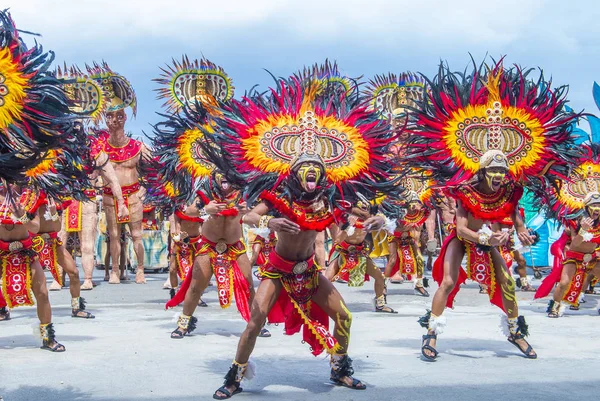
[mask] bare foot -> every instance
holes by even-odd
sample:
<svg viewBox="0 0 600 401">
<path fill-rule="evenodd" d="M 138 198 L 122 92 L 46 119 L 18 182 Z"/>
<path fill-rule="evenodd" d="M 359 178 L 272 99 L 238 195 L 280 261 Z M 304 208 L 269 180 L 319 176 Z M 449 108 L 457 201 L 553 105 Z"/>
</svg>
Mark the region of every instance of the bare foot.
<svg viewBox="0 0 600 401">
<path fill-rule="evenodd" d="M 118 274 L 114 272 L 110 272 L 110 275 L 109 284 L 120 284 L 121 281 Z"/>
<path fill-rule="evenodd" d="M 62 287 L 61 286 L 56 280 L 53 280 L 53 281 L 49 287 L 49 291 L 60 291 Z"/>
<path fill-rule="evenodd" d="M 93 289 L 93 283 L 91 279 L 85 279 L 83 284 L 81 285 L 80 289 L 83 290 L 88 291 Z"/>
<path fill-rule="evenodd" d="M 135 280 L 136 284 L 146 284 L 146 281 L 143 269 L 138 269 L 136 272 L 136 276 Z"/>
</svg>

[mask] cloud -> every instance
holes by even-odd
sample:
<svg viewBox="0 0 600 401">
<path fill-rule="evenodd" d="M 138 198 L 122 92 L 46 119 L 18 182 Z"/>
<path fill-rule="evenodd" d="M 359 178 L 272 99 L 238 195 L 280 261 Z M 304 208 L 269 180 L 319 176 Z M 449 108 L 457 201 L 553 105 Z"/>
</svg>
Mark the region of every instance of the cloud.
<svg viewBox="0 0 600 401">
<path fill-rule="evenodd" d="M 370 77 L 376 74 L 412 70 L 433 75 L 441 58 L 459 71 L 470 62 L 469 53 L 479 62 L 487 54 L 497 58 L 507 54 L 507 62 L 532 67 L 542 66 L 555 85 L 571 84 L 570 99 L 573 108 L 597 111 L 590 94 L 593 80 L 600 80 L 600 45 L 597 41 L 600 31 L 600 9 L 596 1 L 560 2 L 548 0 L 504 0 L 499 2 L 431 0 L 302 0 L 211 0 L 145 0 L 7 0 L 19 28 L 44 34 L 38 41 L 56 52 L 58 61 L 79 64 L 104 59 L 117 71 L 127 76 L 137 90 L 139 101 L 139 114 L 131 129 L 148 131 L 147 121 L 156 121 L 154 112 L 160 110 L 160 102 L 154 100 L 152 79 L 159 74 L 158 67 L 185 53 L 194 58 L 204 55 L 224 68 L 233 79 L 239 95 L 257 83 L 268 86 L 271 77 L 263 71 L 265 67 L 277 75 L 285 75 L 326 58 L 337 59 L 342 70 L 350 75 Z"/>
</svg>

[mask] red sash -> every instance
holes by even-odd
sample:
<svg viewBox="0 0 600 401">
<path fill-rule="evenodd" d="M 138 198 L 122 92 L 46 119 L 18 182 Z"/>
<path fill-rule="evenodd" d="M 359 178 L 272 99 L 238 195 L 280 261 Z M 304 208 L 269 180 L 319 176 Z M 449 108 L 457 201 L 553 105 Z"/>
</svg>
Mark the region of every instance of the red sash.
<svg viewBox="0 0 600 401">
<path fill-rule="evenodd" d="M 82 206 L 81 202 L 76 200 L 72 200 L 67 206 L 65 210 L 66 212 L 66 232 L 78 232 L 82 230 Z"/>
<path fill-rule="evenodd" d="M 292 274 L 294 267 L 303 262 L 285 260 L 273 250 L 266 265 L 260 268 L 261 277 L 268 279 L 279 279 L 285 291 L 281 291 L 276 304 L 269 315 L 269 321 L 273 323 L 285 323 L 285 335 L 293 335 L 303 329 L 303 341 L 309 344 L 311 351 L 315 356 L 320 354 L 325 350 L 329 353 L 335 353 L 340 347 L 337 341 L 329 331 L 329 317 L 311 298 L 318 288 L 318 281 L 319 277 L 318 268 L 314 263 L 314 256 L 305 261 L 307 268 L 302 274 Z"/>
<path fill-rule="evenodd" d="M 50 271 L 55 281 L 59 283 L 62 288 L 63 284 L 62 267 L 59 265 L 57 255 L 57 247 L 62 245 L 57 232 L 51 232 L 39 235 L 44 239 L 44 245 L 42 249 L 38 254 L 39 261 L 43 269 Z M 45 238 L 47 234 L 48 238 Z"/>
<path fill-rule="evenodd" d="M 0 252 L 2 287 L 2 293 L 6 303 L 9 308 L 13 308 L 23 306 L 31 306 L 35 304 L 31 288 L 31 263 L 34 257 L 27 251 L 31 250 L 35 251 L 43 246 L 43 240 L 39 237 L 31 236 L 25 240 L 8 242 L 0 241 Z"/>
<path fill-rule="evenodd" d="M 125 186 L 121 186 L 124 204 L 126 209 L 130 212 L 129 203 L 129 196 L 139 191 L 140 187 L 140 183 L 135 183 Z M 114 204 L 115 210 L 115 216 L 118 224 L 129 223 L 131 215 L 130 213 L 125 217 L 119 219 L 119 207 L 118 203 L 115 198 Z M 104 186 L 103 191 L 104 195 L 109 196 L 114 196 L 112 191 L 109 186 Z"/>
</svg>

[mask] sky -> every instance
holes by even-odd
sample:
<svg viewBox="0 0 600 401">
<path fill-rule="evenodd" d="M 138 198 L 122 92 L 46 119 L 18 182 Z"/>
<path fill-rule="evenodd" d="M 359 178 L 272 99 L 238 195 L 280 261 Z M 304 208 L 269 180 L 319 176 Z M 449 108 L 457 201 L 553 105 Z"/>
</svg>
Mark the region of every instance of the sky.
<svg viewBox="0 0 600 401">
<path fill-rule="evenodd" d="M 472 56 L 478 62 L 488 55 L 497 59 L 505 55 L 506 63 L 543 69 L 545 76 L 552 79 L 553 86 L 569 85 L 569 105 L 576 110 L 599 114 L 592 97 L 592 83 L 600 80 L 600 2 L 593 0 L 564 1 L 552 0 L 505 0 L 497 2 L 472 0 L 304 0 L 300 1 L 284 0 L 143 0 L 5 0 L 3 6 L 9 9 L 19 29 L 40 33 L 41 37 L 24 36 L 27 43 L 38 42 L 56 54 L 56 62 L 80 65 L 105 60 L 113 70 L 125 76 L 134 86 L 138 99 L 138 116 L 128 121 L 127 129 L 136 137 L 153 132 L 150 124 L 160 121 L 161 101 L 156 99 L 157 84 L 151 81 L 160 75 L 160 68 L 185 54 L 192 58 L 206 57 L 223 68 L 233 81 L 237 98 L 256 84 L 265 89 L 273 82 L 267 70 L 276 76 L 287 76 L 305 66 L 328 59 L 337 61 L 342 73 L 352 77 L 363 76 L 366 81 L 378 73 L 413 71 L 433 77 L 441 61 L 447 62 L 452 70 L 465 70 Z"/>
</svg>

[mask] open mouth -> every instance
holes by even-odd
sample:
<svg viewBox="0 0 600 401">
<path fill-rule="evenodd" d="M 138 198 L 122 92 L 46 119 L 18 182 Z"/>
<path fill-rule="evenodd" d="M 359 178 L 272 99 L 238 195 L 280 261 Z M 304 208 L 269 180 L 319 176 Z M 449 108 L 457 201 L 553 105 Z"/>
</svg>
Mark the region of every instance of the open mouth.
<svg viewBox="0 0 600 401">
<path fill-rule="evenodd" d="M 500 178 L 494 178 L 492 181 L 492 185 L 493 187 L 497 187 L 501 186 L 502 182 L 502 179 Z"/>
<path fill-rule="evenodd" d="M 313 191 L 316 189 L 317 185 L 317 180 L 316 173 L 312 172 L 309 172 L 306 176 L 306 186 L 309 191 Z"/>
<path fill-rule="evenodd" d="M 222 179 L 221 182 L 221 188 L 224 190 L 228 190 L 230 188 L 230 184 L 229 183 L 226 179 Z"/>
</svg>

